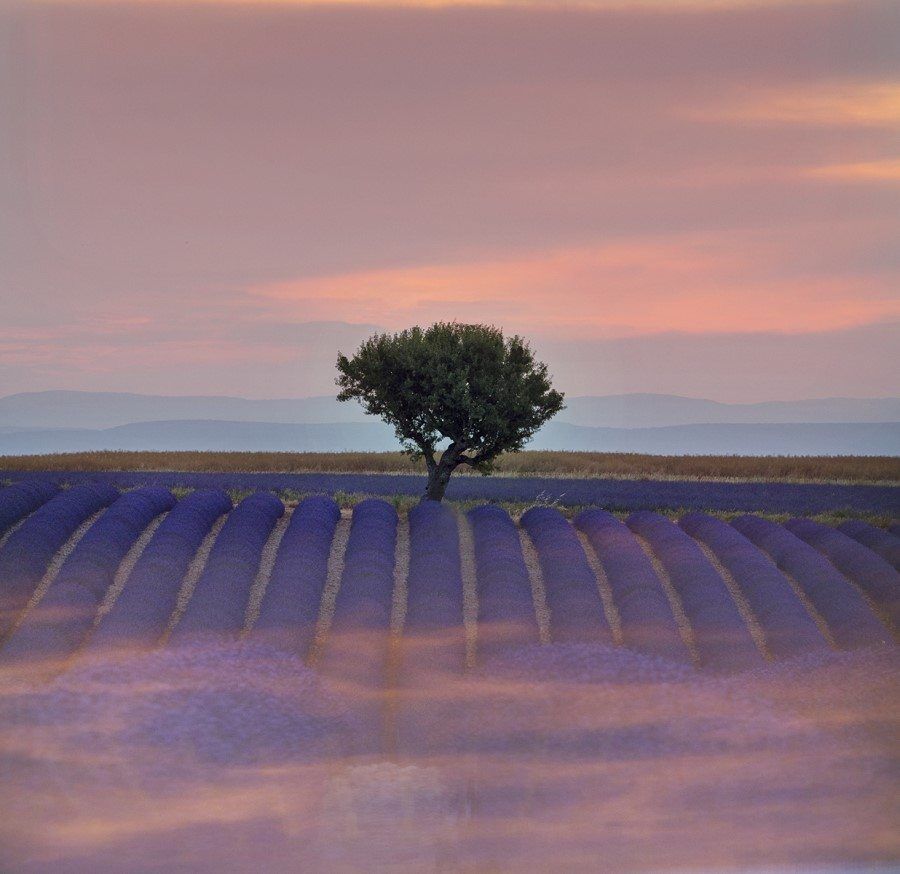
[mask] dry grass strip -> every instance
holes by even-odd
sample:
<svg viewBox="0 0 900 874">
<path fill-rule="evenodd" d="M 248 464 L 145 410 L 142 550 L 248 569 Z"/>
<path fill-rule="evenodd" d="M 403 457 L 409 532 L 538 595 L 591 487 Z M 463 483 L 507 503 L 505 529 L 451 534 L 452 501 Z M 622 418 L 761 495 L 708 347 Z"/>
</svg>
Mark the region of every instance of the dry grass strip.
<svg viewBox="0 0 900 874">
<path fill-rule="evenodd" d="M 175 607 L 159 642 L 160 647 L 166 644 L 185 611 L 198 581 L 205 567 L 216 539 L 230 514 L 226 512 L 219 517 L 203 540 L 189 565 L 178 594 Z"/>
<path fill-rule="evenodd" d="M 326 582 L 323 590 L 314 638 L 307 661 L 311 665 L 317 664 L 322 655 L 334 612 L 337 595 L 339 590 L 344 567 L 345 554 L 350 532 L 352 513 L 348 510 L 342 510 L 340 519 L 337 523 L 331 545 L 327 566 Z"/>
<path fill-rule="evenodd" d="M 542 645 L 551 643 L 550 624 L 550 613 L 547 603 L 543 575 L 537 552 L 525 529 L 519 528 L 519 534 L 523 557 L 531 585 L 535 613 L 539 631 L 539 638 Z"/>
<path fill-rule="evenodd" d="M 41 580 L 24 608 L 19 614 L 16 620 L 2 640 L 8 639 L 20 626 L 30 611 L 34 609 L 43 598 L 62 568 L 65 561 L 71 554 L 77 545 L 94 523 L 105 513 L 107 508 L 103 508 L 92 515 L 82 523 L 52 558 Z"/>
<path fill-rule="evenodd" d="M 701 541 L 696 540 L 699 547 L 726 585 L 758 648 L 766 660 L 771 661 L 773 657 L 768 648 L 763 630 L 730 571 L 722 564 L 711 548 Z"/>
<path fill-rule="evenodd" d="M 830 628 L 824 618 L 815 607 L 807 595 L 793 575 L 784 570 L 778 568 L 779 572 L 786 580 L 795 593 L 831 648 L 835 649 L 839 649 Z M 756 547 L 762 552 L 768 556 L 760 547 Z"/>
<path fill-rule="evenodd" d="M 258 618 L 261 604 L 275 564 L 279 548 L 289 524 L 293 513 L 293 509 L 288 508 L 273 528 L 264 546 L 258 571 L 250 590 L 244 622 L 241 633 L 241 639 L 248 635 Z"/>
<path fill-rule="evenodd" d="M 385 752 L 389 758 L 397 758 L 397 724 L 399 704 L 399 693 L 398 682 L 402 661 L 402 638 L 407 608 L 410 547 L 410 535 L 408 515 L 400 514 L 398 520 L 396 536 L 394 572 L 388 652 L 386 668 L 386 691 L 383 712 L 382 739 Z"/>
<path fill-rule="evenodd" d="M 30 513 L 11 526 L 0 538 L 0 548 L 1 550 L 9 539 L 37 510 Z"/>
<path fill-rule="evenodd" d="M 770 552 L 761 545 L 754 543 L 754 547 L 773 565 L 789 584 L 806 610 L 817 626 L 831 648 L 839 649 L 833 637 L 831 630 L 823 617 L 815 607 L 795 577 L 777 565 Z"/>
<path fill-rule="evenodd" d="M 677 628 L 695 666 L 700 666 L 699 652 L 694 633 L 686 614 L 680 597 L 668 573 L 649 542 L 643 537 L 634 532 L 631 532 L 647 556 L 668 600 L 676 622 Z"/>
<path fill-rule="evenodd" d="M 477 574 L 473 535 L 469 521 L 464 513 L 457 511 L 456 515 L 459 535 L 459 547 L 463 593 L 463 618 L 466 640 L 466 668 L 475 668 L 477 653 L 478 616 L 479 606 L 477 584 Z"/>
<path fill-rule="evenodd" d="M 624 640 L 623 636 L 621 618 L 618 610 L 615 604 L 611 587 L 604 569 L 597 553 L 586 534 L 581 531 L 575 530 L 580 542 L 587 561 L 595 577 L 599 593 L 607 619 L 610 625 L 613 641 L 616 646 L 621 646 Z"/>
<path fill-rule="evenodd" d="M 402 637 L 407 608 L 410 547 L 410 536 L 408 515 L 404 514 L 399 516 L 398 520 L 395 549 L 394 582 L 392 602 L 390 628 L 391 636 L 398 640 Z"/>
<path fill-rule="evenodd" d="M 134 567 L 158 528 L 168 514 L 168 510 L 154 518 L 147 526 L 125 555 L 116 572 L 112 584 L 105 594 L 99 606 L 93 623 L 94 629 L 98 626 L 105 615 L 109 613 L 125 586 Z"/>
</svg>

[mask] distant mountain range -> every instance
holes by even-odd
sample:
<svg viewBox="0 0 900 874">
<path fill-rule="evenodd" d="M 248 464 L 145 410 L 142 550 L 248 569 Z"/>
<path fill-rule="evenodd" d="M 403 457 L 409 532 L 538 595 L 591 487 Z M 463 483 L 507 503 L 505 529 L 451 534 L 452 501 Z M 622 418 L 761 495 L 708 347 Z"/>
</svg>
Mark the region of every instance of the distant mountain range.
<svg viewBox="0 0 900 874">
<path fill-rule="evenodd" d="M 358 404 L 338 404 L 332 397 L 274 400 L 253 400 L 223 397 L 175 397 L 112 393 L 44 392 L 0 397 L 0 454 L 12 455 L 95 450 L 157 450 L 388 451 L 398 447 L 391 427 L 364 415 Z M 900 399 L 831 399 L 751 404 L 730 404 L 666 395 L 635 394 L 569 399 L 567 409 L 538 433 L 528 448 L 663 454 L 826 455 L 900 455 Z"/>
<path fill-rule="evenodd" d="M 105 429 L 139 422 L 199 420 L 304 424 L 372 422 L 357 403 L 338 403 L 334 397 L 261 400 L 216 396 L 172 396 L 94 392 L 50 391 L 16 394 L 0 398 L 0 427 Z M 556 420 L 586 427 L 626 428 L 648 428 L 696 424 L 755 424 L 900 422 L 900 398 L 840 398 L 736 404 L 662 394 L 627 394 L 567 398 L 567 407 Z"/>
</svg>

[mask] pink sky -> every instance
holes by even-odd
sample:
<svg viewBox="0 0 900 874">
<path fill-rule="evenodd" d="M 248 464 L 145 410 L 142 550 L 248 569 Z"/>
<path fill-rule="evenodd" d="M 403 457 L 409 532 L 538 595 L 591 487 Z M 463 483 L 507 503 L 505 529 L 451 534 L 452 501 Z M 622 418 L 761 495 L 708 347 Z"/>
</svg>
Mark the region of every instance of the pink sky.
<svg viewBox="0 0 900 874">
<path fill-rule="evenodd" d="M 370 332 L 444 319 L 487 321 L 531 337 L 563 389 L 574 394 L 661 391 L 735 401 L 819 396 L 900 394 L 896 368 L 900 214 L 900 7 L 892 0 L 797 2 L 721 0 L 453 3 L 160 2 L 37 0 L 0 9 L 0 225 L 0 394 L 53 388 L 282 396 L 330 393 L 336 351 L 349 351 Z"/>
</svg>

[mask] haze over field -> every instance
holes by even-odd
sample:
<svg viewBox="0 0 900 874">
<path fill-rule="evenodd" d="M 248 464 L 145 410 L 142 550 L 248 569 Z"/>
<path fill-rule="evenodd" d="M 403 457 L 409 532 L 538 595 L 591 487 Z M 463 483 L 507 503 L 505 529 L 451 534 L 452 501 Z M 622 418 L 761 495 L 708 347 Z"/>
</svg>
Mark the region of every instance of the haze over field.
<svg viewBox="0 0 900 874">
<path fill-rule="evenodd" d="M 15 2 L 0 9 L 0 100 L 5 158 L 0 173 L 0 392 L 69 389 L 291 397 L 331 393 L 336 350 L 350 351 L 370 332 L 440 319 L 488 321 L 532 338 L 560 388 L 573 396 L 643 392 L 690 395 L 732 402 L 899 395 L 897 349 L 900 83 L 900 6 L 892 0 L 817 2 L 707 0 L 544 2 L 248 2 Z"/>
<path fill-rule="evenodd" d="M 45 392 L 17 394 L 0 399 L 0 456 L 97 450 L 342 451 L 390 451 L 400 448 L 392 428 L 366 415 L 357 403 L 341 404 L 332 397 L 256 400 L 219 396 L 155 396 L 121 393 Z M 900 455 L 900 398 L 841 398 L 753 404 L 725 404 L 701 399 L 664 395 L 639 394 L 568 399 L 567 408 L 538 432 L 528 448 L 537 449 L 676 454 L 807 455 Z"/>
</svg>

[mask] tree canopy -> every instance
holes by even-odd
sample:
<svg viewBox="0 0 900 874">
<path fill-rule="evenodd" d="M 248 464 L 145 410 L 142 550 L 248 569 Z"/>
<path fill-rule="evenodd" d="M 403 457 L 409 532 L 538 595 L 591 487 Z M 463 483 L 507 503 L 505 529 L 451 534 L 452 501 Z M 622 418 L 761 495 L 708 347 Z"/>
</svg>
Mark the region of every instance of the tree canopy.
<svg viewBox="0 0 900 874">
<path fill-rule="evenodd" d="M 359 400 L 368 414 L 377 415 L 393 426 L 404 451 L 416 458 L 423 458 L 430 474 L 425 497 L 440 500 L 452 471 L 464 464 L 486 475 L 492 471 L 492 463 L 501 453 L 519 451 L 544 423 L 564 407 L 564 395 L 553 389 L 546 364 L 536 361 L 528 342 L 516 335 L 505 339 L 501 330 L 491 326 L 442 322 L 425 329 L 415 327 L 393 334 L 376 334 L 364 342 L 352 357 L 338 354 L 338 401 Z M 440 443 L 450 441 L 438 460 L 435 456 Z"/>
</svg>

